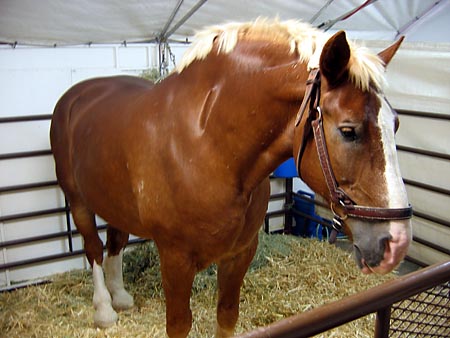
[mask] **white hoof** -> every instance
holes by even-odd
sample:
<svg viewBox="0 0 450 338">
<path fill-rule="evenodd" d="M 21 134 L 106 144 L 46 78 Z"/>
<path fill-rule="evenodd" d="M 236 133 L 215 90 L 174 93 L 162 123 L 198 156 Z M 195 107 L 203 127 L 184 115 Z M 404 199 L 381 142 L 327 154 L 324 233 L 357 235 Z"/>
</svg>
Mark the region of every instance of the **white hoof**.
<svg viewBox="0 0 450 338">
<path fill-rule="evenodd" d="M 133 298 L 128 292 L 123 289 L 113 294 L 112 299 L 112 304 L 113 308 L 117 311 L 126 310 L 131 308 L 134 306 L 134 302 Z"/>
<path fill-rule="evenodd" d="M 111 306 L 99 306 L 96 310 L 94 316 L 94 325 L 100 328 L 106 328 L 110 327 L 116 323 L 118 319 L 118 315 L 113 309 Z"/>
</svg>

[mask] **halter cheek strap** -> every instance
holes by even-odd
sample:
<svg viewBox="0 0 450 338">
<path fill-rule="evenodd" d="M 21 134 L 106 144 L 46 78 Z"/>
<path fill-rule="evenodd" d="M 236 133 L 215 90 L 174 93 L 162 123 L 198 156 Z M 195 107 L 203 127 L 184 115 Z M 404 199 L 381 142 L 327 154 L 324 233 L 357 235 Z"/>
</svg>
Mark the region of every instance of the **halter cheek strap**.
<svg viewBox="0 0 450 338">
<path fill-rule="evenodd" d="M 296 118 L 295 125 L 296 129 L 303 117 L 307 102 L 310 101 L 309 113 L 304 126 L 302 141 L 297 153 L 296 160 L 297 170 L 301 178 L 301 162 L 306 145 L 311 133 L 312 128 L 316 147 L 322 171 L 330 194 L 331 208 L 334 216 L 332 224 L 333 229 L 329 239 L 332 244 L 335 241 L 337 233 L 342 229 L 344 221 L 349 217 L 359 218 L 369 221 L 382 221 L 408 219 L 412 217 L 412 208 L 410 205 L 405 208 L 385 208 L 362 206 L 357 205 L 344 190 L 340 188 L 333 172 L 330 161 L 324 134 L 322 113 L 319 105 L 320 101 L 320 74 L 319 69 L 313 69 L 310 73 L 307 82 L 307 86 L 304 98 Z M 337 213 L 338 207 L 342 214 Z"/>
<path fill-rule="evenodd" d="M 309 113 L 305 122 L 302 136 L 301 145 L 299 148 L 299 151 L 296 158 L 296 167 L 300 178 L 302 178 L 300 168 L 301 164 L 301 160 L 303 156 L 309 137 L 310 139 L 312 128 L 312 122 L 315 116 L 314 112 L 316 108 L 314 107 L 319 107 L 320 93 L 320 73 L 318 68 L 315 68 L 310 71 L 308 78 L 306 82 L 306 88 L 304 97 L 296 118 L 295 123 L 295 128 L 297 128 L 303 117 L 308 101 L 310 102 Z"/>
</svg>

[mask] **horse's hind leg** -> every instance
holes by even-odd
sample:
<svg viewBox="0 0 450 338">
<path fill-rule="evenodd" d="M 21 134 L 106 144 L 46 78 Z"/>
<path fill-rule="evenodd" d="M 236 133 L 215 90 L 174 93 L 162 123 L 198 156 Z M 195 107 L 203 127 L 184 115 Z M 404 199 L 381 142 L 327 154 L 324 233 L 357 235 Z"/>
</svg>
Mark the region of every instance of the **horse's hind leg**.
<svg viewBox="0 0 450 338">
<path fill-rule="evenodd" d="M 131 308 L 134 305 L 133 298 L 124 288 L 122 269 L 123 250 L 128 241 L 128 233 L 123 232 L 108 225 L 107 232 L 107 245 L 108 253 L 104 261 L 103 266 L 105 271 L 106 285 L 112 297 L 112 305 L 115 310 L 123 310 Z"/>
<path fill-rule="evenodd" d="M 215 338 L 219 338 L 232 337 L 239 315 L 239 307 L 240 291 L 244 277 L 256 251 L 258 240 L 257 235 L 249 247 L 249 248 L 234 257 L 222 261 L 218 263 L 218 276 L 217 274 L 218 288 L 217 321 Z"/>
<path fill-rule="evenodd" d="M 111 306 L 112 300 L 107 288 L 105 284 L 102 266 L 103 256 L 103 245 L 98 235 L 95 220 L 95 215 L 91 212 L 82 204 L 71 198 L 70 200 L 71 211 L 77 228 L 83 237 L 87 257 L 92 269 L 94 287 L 93 304 L 95 309 L 94 318 L 94 325 L 104 328 L 112 325 L 117 321 L 118 316 Z"/>
</svg>

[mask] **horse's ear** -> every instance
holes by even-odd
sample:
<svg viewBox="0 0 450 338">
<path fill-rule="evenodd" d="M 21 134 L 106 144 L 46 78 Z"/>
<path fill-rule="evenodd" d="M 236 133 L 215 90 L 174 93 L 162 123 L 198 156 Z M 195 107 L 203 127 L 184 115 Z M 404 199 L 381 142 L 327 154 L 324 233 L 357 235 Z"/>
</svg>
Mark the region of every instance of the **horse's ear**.
<svg viewBox="0 0 450 338">
<path fill-rule="evenodd" d="M 401 36 L 399 40 L 397 40 L 394 44 L 382 51 L 378 53 L 378 55 L 383 62 L 385 66 L 387 66 L 397 51 L 404 39 L 404 36 Z"/>
<path fill-rule="evenodd" d="M 340 82 L 347 69 L 347 67 L 350 57 L 350 48 L 346 38 L 346 35 L 344 31 L 340 31 L 336 33 L 328 40 L 323 48 L 320 59 L 320 68 L 321 72 L 325 77 L 331 86 Z"/>
</svg>

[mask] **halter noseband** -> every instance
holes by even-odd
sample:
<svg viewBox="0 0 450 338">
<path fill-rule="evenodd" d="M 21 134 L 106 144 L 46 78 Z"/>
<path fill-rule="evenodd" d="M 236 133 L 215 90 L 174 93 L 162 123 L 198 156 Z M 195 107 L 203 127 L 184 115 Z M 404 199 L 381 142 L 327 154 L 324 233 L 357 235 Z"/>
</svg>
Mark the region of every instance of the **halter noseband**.
<svg viewBox="0 0 450 338">
<path fill-rule="evenodd" d="M 297 128 L 303 117 L 307 102 L 310 101 L 309 112 L 304 127 L 302 139 L 296 158 L 296 168 L 301 178 L 301 163 L 304 151 L 312 130 L 321 167 L 331 198 L 331 210 L 334 216 L 332 224 L 333 230 L 330 236 L 330 242 L 334 242 L 337 234 L 343 228 L 343 221 L 349 217 L 359 218 L 371 221 L 395 220 L 408 219 L 412 217 L 412 207 L 400 208 L 387 208 L 360 206 L 355 203 L 342 188 L 340 188 L 332 169 L 325 139 L 323 127 L 323 119 L 321 110 L 319 105 L 320 101 L 320 73 L 319 69 L 315 68 L 310 73 L 307 81 L 305 95 L 295 121 L 295 128 Z M 337 214 L 336 205 L 342 210 L 343 215 Z"/>
</svg>

